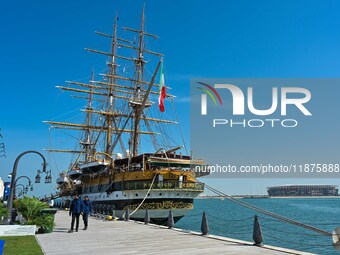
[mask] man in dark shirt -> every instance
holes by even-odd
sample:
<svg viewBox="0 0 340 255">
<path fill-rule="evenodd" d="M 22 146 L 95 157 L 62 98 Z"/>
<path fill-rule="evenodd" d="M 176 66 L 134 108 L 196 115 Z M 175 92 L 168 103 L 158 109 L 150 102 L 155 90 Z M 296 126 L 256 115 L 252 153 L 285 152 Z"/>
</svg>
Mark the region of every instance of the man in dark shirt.
<svg viewBox="0 0 340 255">
<path fill-rule="evenodd" d="M 83 230 L 87 230 L 88 224 L 88 216 L 92 211 L 92 206 L 91 201 L 90 201 L 88 196 L 85 196 L 85 199 L 83 201 L 83 214 L 84 228 Z"/>
<path fill-rule="evenodd" d="M 78 195 L 75 195 L 73 200 L 71 203 L 69 214 L 71 216 L 72 214 L 71 229 L 67 232 L 69 233 L 73 233 L 75 220 L 76 220 L 76 227 L 75 231 L 78 232 L 79 223 L 79 219 L 81 212 L 82 214 L 83 208 L 83 204 L 81 198 L 80 200 Z"/>
</svg>

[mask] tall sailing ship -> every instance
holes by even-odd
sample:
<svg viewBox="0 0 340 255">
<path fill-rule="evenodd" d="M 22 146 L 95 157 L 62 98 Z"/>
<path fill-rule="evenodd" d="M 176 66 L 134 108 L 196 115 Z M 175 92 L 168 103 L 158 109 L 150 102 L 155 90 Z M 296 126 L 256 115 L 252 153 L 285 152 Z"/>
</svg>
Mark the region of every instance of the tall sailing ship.
<svg viewBox="0 0 340 255">
<path fill-rule="evenodd" d="M 59 198 L 54 201 L 58 206 L 67 206 L 74 195 L 89 196 L 95 211 L 106 211 L 113 210 L 118 217 L 123 217 L 128 207 L 132 219 L 143 220 L 147 208 L 152 222 L 160 224 L 165 222 L 171 209 L 176 222 L 193 208 L 193 201 L 204 189 L 204 184 L 196 180 L 199 173 L 194 170 L 204 165 L 203 160 L 193 160 L 191 156 L 182 154 L 183 146 L 173 144 L 174 138 L 168 135 L 163 126 L 179 124 L 175 121 L 164 119 L 164 100 L 172 102 L 175 96 L 167 93 L 171 89 L 164 84 L 163 65 L 163 55 L 145 48 L 146 39 L 159 39 L 156 35 L 146 32 L 144 28 L 144 8 L 142 10 L 140 29 L 135 29 L 124 27 L 118 29 L 116 17 L 112 35 L 100 32 L 95 32 L 100 36 L 109 38 L 111 42 L 111 52 L 89 49 L 85 50 L 107 56 L 107 70 L 101 81 L 96 81 L 93 71 L 90 82 L 86 83 L 75 81 L 67 82 L 67 86 L 57 86 L 60 90 L 74 92 L 73 97 L 87 100 L 87 107 L 82 110 L 86 120 L 82 123 L 77 123 L 53 121 L 45 121 L 55 129 L 61 129 L 76 130 L 82 134 L 76 149 L 68 150 L 48 148 L 49 152 L 73 153 L 76 157 L 67 171 L 62 172 L 57 180 L 59 192 Z M 146 66 L 148 62 L 145 55 L 156 59 L 157 65 L 148 79 L 146 72 Z M 120 30 L 135 36 L 132 41 L 117 36 Z M 152 145 L 152 152 L 146 153 L 140 152 L 146 140 Z M 125 68 L 130 68 L 131 72 L 126 72 Z M 159 74 L 159 84 L 155 81 Z"/>
</svg>

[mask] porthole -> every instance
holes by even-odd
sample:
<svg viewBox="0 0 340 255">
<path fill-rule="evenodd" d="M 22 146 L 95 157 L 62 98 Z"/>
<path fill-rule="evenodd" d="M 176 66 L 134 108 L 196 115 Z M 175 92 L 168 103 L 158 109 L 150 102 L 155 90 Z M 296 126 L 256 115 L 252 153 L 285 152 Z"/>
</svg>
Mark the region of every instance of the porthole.
<svg viewBox="0 0 340 255">
<path fill-rule="evenodd" d="M 138 193 L 136 193 L 135 196 L 138 197 Z"/>
<path fill-rule="evenodd" d="M 162 196 L 162 193 L 159 193 L 159 196 Z"/>
</svg>

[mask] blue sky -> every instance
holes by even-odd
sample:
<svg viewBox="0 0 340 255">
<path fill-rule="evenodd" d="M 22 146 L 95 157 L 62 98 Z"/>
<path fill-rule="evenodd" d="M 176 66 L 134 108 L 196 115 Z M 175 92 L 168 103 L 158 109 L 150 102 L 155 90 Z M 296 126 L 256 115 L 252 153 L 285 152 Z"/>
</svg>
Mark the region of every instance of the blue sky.
<svg viewBox="0 0 340 255">
<path fill-rule="evenodd" d="M 338 14 L 340 1 L 214 1 L 192 0 L 182 1 L 164 0 L 160 1 L 150 0 L 146 2 L 146 29 L 160 36 L 159 42 L 150 42 L 154 50 L 165 53 L 165 79 L 173 88 L 172 92 L 177 95 L 179 99 L 176 106 L 185 136 L 189 138 L 189 92 L 190 78 L 243 77 L 300 77 L 319 78 L 337 77 L 340 72 L 340 18 Z M 111 32 L 114 15 L 118 12 L 120 26 L 138 27 L 143 1 L 87 1 L 63 1 L 1 1 L 0 6 L 2 12 L 0 16 L 2 40 L 0 40 L 1 100 L 0 126 L 7 151 L 7 159 L 0 158 L 0 174 L 4 179 L 11 170 L 15 157 L 23 151 L 33 149 L 41 151 L 49 145 L 48 127 L 41 121 L 53 118 L 77 108 L 82 108 L 82 103 L 70 100 L 66 93 L 60 94 L 54 85 L 63 85 L 65 80 L 87 80 L 93 65 L 98 74 L 105 66 L 105 58 L 83 51 L 86 46 L 105 50 L 109 48 L 108 41 L 95 35 L 93 31 Z M 264 187 L 272 184 L 294 182 L 301 183 L 302 180 L 206 180 L 211 184 L 229 193 L 255 193 L 264 192 Z M 18 175 L 27 174 L 33 178 L 41 162 L 34 156 L 27 156 L 21 163 Z M 52 191 L 52 185 L 35 185 L 37 195 Z M 58 162 L 58 168 L 62 169 L 68 166 L 69 160 L 65 155 Z M 329 180 L 305 180 L 309 183 L 329 182 Z M 51 164 L 54 175 L 57 175 L 57 168 Z M 334 180 L 330 183 L 340 184 Z"/>
</svg>

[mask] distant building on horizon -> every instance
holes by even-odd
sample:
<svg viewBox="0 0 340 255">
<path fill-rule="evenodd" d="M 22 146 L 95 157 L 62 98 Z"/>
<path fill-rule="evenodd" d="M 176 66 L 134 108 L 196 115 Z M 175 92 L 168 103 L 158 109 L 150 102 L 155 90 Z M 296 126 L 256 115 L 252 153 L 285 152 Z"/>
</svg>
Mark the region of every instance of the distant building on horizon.
<svg viewBox="0 0 340 255">
<path fill-rule="evenodd" d="M 275 186 L 267 187 L 268 196 L 272 197 L 296 196 L 338 196 L 338 186 L 336 185 L 300 185 L 290 184 L 288 185 Z"/>
</svg>

